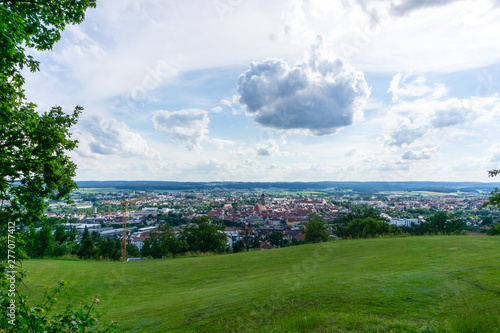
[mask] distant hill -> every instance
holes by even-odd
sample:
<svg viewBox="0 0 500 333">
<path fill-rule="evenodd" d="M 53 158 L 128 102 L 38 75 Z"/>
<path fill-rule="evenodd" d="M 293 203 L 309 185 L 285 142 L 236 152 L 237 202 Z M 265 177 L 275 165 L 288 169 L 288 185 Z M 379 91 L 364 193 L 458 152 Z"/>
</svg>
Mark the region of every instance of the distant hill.
<svg viewBox="0 0 500 333">
<path fill-rule="evenodd" d="M 225 189 L 244 190 L 264 189 L 299 190 L 299 191 L 336 189 L 343 190 L 351 189 L 357 192 L 366 192 L 370 193 L 386 191 L 427 191 L 448 193 L 460 191 L 472 193 L 480 191 L 484 191 L 491 192 L 495 187 L 500 187 L 500 183 L 462 182 L 381 182 L 377 181 L 369 182 L 335 182 L 331 181 L 315 182 L 185 182 L 163 181 L 76 181 L 77 185 L 81 188 L 110 188 L 134 190 L 192 190 L 221 190 Z"/>
</svg>

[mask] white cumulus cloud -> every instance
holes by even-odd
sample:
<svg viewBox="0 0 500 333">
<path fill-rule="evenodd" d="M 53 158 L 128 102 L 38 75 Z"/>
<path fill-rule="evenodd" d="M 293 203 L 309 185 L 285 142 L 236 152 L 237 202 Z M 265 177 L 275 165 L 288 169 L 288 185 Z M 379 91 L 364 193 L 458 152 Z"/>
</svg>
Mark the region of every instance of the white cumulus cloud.
<svg viewBox="0 0 500 333">
<path fill-rule="evenodd" d="M 425 77 L 413 77 L 396 74 L 391 82 L 389 91 L 393 96 L 393 102 L 387 115 L 386 136 L 385 146 L 408 147 L 421 138 L 432 139 L 445 129 L 449 131 L 454 128 L 463 128 L 463 126 L 470 125 L 482 118 L 489 118 L 500 99 L 498 96 L 461 98 L 449 97 L 447 88 L 441 84 L 427 85 Z"/>
<path fill-rule="evenodd" d="M 279 147 L 275 140 L 269 140 L 269 141 L 265 143 L 261 142 L 258 143 L 256 149 L 257 147 L 257 154 L 260 156 L 267 156 L 274 155 L 279 152 Z"/>
<path fill-rule="evenodd" d="M 95 117 L 87 121 L 83 121 L 81 127 L 75 132 L 76 136 L 79 141 L 79 147 L 77 151 L 81 156 L 95 158 L 101 155 L 117 155 L 121 157 L 140 157 L 150 159 L 159 159 L 159 153 L 149 147 L 147 142 L 143 139 L 141 135 L 130 130 L 128 126 L 123 122 L 118 121 L 114 119 L 106 119 L 99 117 Z"/>
<path fill-rule="evenodd" d="M 165 131 L 171 136 L 172 140 L 182 144 L 190 150 L 195 149 L 201 149 L 200 142 L 205 139 L 208 132 L 208 125 L 210 121 L 207 111 L 199 109 L 183 109 L 185 110 L 171 111 L 162 110 L 154 112 L 152 119 L 155 129 L 159 131 Z"/>
<path fill-rule="evenodd" d="M 409 150 L 404 153 L 401 157 L 402 160 L 424 160 L 431 159 L 432 156 L 438 152 L 438 148 L 425 148 L 419 151 Z"/>
<path fill-rule="evenodd" d="M 336 133 L 339 129 L 353 124 L 356 117 L 362 115 L 365 103 L 370 94 L 370 89 L 364 78 L 364 74 L 348 66 L 341 58 L 331 59 L 317 56 L 317 50 L 313 50 L 313 57 L 290 67 L 286 62 L 280 59 L 271 59 L 251 63 L 250 69 L 239 77 L 238 90 L 240 97 L 240 102 L 256 123 L 264 127 L 285 130 L 298 130 L 304 133 L 315 135 L 326 135 Z"/>
</svg>

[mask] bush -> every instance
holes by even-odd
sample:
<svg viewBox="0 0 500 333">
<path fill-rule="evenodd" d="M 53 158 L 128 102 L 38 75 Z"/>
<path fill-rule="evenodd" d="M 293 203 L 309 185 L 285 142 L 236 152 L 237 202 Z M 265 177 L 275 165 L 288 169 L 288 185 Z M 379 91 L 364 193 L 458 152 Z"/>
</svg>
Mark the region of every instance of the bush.
<svg viewBox="0 0 500 333">
<path fill-rule="evenodd" d="M 7 332 L 37 332 L 84 332 L 88 331 L 97 332 L 105 332 L 116 331 L 116 323 L 112 322 L 108 324 L 100 321 L 100 314 L 97 312 L 96 307 L 99 301 L 97 298 L 92 298 L 90 304 L 83 302 L 75 307 L 75 303 L 71 301 L 71 296 L 68 290 L 65 294 L 69 301 L 63 312 L 56 312 L 57 296 L 63 293 L 63 289 L 67 283 L 61 280 L 55 288 L 46 287 L 42 300 L 35 306 L 29 304 L 26 296 L 19 292 L 19 286 L 23 285 L 22 279 L 26 276 L 26 271 L 18 272 L 19 275 L 12 275 L 4 264 L 1 268 L 0 287 L 0 303 L 2 308 L 9 311 L 0 311 L 0 326 L 6 329 Z"/>
</svg>

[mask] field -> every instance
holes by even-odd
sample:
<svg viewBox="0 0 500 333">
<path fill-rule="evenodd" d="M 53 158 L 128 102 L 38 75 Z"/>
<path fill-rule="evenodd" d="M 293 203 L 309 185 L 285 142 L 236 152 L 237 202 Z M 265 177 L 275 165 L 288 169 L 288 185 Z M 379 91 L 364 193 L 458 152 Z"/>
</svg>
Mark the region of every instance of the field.
<svg viewBox="0 0 500 333">
<path fill-rule="evenodd" d="M 451 192 L 447 193 L 426 191 L 414 191 L 410 192 L 407 192 L 411 195 L 412 194 L 422 195 L 437 196 L 457 196 L 461 193 L 459 192 Z"/>
<path fill-rule="evenodd" d="M 500 237 L 448 236 L 434 236 L 341 241 L 230 255 L 122 262 L 110 262 L 67 260 L 31 260 L 24 263 L 30 272 L 27 282 L 30 298 L 39 299 L 46 284 L 61 280 L 70 281 L 68 287 L 77 299 L 95 297 L 100 298 L 99 309 L 107 311 L 102 320 L 118 320 L 120 331 L 131 332 L 473 332 L 500 332 Z"/>
</svg>

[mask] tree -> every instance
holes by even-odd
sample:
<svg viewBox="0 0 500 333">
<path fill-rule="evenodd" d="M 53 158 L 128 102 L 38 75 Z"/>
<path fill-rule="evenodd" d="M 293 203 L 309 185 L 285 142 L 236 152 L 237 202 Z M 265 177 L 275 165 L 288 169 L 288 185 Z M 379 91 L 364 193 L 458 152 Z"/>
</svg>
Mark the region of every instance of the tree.
<svg viewBox="0 0 500 333">
<path fill-rule="evenodd" d="M 158 258 L 162 258 L 163 254 L 164 254 L 161 248 L 159 239 L 159 235 L 157 232 L 151 231 L 150 233 L 150 237 L 149 239 L 145 239 L 144 244 L 141 250 L 141 255 L 145 257 L 151 257 L 156 259 Z"/>
<path fill-rule="evenodd" d="M 493 224 L 493 218 L 490 216 L 486 216 L 482 218 L 482 220 L 481 224 L 484 225 L 488 226 L 489 225 Z"/>
<path fill-rule="evenodd" d="M 366 237 L 361 235 L 362 233 L 358 232 L 355 228 L 359 228 L 360 221 L 363 221 L 367 219 L 372 219 L 369 221 L 379 221 L 385 223 L 385 220 L 381 216 L 380 211 L 372 206 L 362 205 L 353 205 L 351 208 L 351 212 L 341 217 L 334 220 L 334 231 L 337 236 L 341 238 L 349 237 L 353 237 L 357 238 L 362 237 Z M 353 221 L 357 221 L 353 223 L 357 226 L 351 225 Z M 361 222 L 362 225 L 366 222 Z"/>
<path fill-rule="evenodd" d="M 433 231 L 438 232 L 444 234 L 446 233 L 446 223 L 448 219 L 448 215 L 446 212 L 442 211 L 432 215 L 429 219 L 429 221 L 433 230 Z"/>
<path fill-rule="evenodd" d="M 21 74 L 22 69 L 27 68 L 34 72 L 38 70 L 40 64 L 30 55 L 26 54 L 25 48 L 33 48 L 39 51 L 50 50 L 61 37 L 60 31 L 64 30 L 65 26 L 69 24 L 77 24 L 82 22 L 87 8 L 92 8 L 96 6 L 96 0 L 70 0 L 55 2 L 51 0 L 1 0 L 0 5 L 0 60 L 0 90 L 2 94 L 2 107 L 11 104 L 24 98 L 22 87 L 24 80 Z"/>
<path fill-rule="evenodd" d="M 282 232 L 277 231 L 273 231 L 269 236 L 269 242 L 274 246 L 278 247 L 282 247 L 283 243 L 283 239 L 284 237 Z"/>
<path fill-rule="evenodd" d="M 197 252 L 209 252 L 224 253 L 226 246 L 226 235 L 221 232 L 221 228 L 214 224 L 213 224 L 211 219 L 207 217 L 193 218 L 191 224 L 184 228 L 181 237 L 181 239 L 185 240 L 188 246 L 190 251 Z"/>
<path fill-rule="evenodd" d="M 489 178 L 490 177 L 494 177 L 498 175 L 499 173 L 500 175 L 500 169 L 496 169 L 488 171 Z"/>
<path fill-rule="evenodd" d="M 50 112 L 40 115 L 35 110 L 34 103 L 20 107 L 19 112 L 3 112 L 6 110 L 0 110 L 0 160 L 0 221 L 18 221 L 27 226 L 44 219 L 43 213 L 48 204 L 43 201 L 47 198 L 58 201 L 70 202 L 70 192 L 77 187 L 72 178 L 75 174 L 76 166 L 65 153 L 75 148 L 77 141 L 71 139 L 70 127 L 76 123 L 78 115 L 82 110 L 79 106 L 72 115 L 65 115 L 60 107 L 53 108 Z"/>
<path fill-rule="evenodd" d="M 100 237 L 97 242 L 97 256 L 98 258 L 107 259 L 112 259 L 117 256 L 115 255 L 116 249 L 115 241 L 113 239 L 109 239 Z"/>
<path fill-rule="evenodd" d="M 260 242 L 253 228 L 252 228 L 246 223 L 243 229 L 238 234 L 242 237 L 242 241 L 245 247 L 246 251 L 249 251 L 251 247 L 256 248 L 260 248 Z"/>
<path fill-rule="evenodd" d="M 314 215 L 310 214 L 308 220 L 305 224 L 304 230 L 305 238 L 305 243 L 310 243 L 327 242 L 329 235 L 326 226 L 327 223 L 322 215 Z"/>
<path fill-rule="evenodd" d="M 66 25 L 81 23 L 84 18 L 86 8 L 95 7 L 95 0 L 70 0 L 59 2 L 48 0 L 27 1 L 19 0 L 1 0 L 0 5 L 0 129 L 0 141 L 0 220 L 2 224 L 8 221 L 18 221 L 28 225 L 43 219 L 43 212 L 46 207 L 45 198 L 70 201 L 69 193 L 77 186 L 71 179 L 75 174 L 76 165 L 65 154 L 76 147 L 77 142 L 71 139 L 70 127 L 75 124 L 82 108 L 77 106 L 71 115 L 65 115 L 60 107 L 55 107 L 42 115 L 35 111 L 36 105 L 25 100 L 21 70 L 28 67 L 33 73 L 38 70 L 39 64 L 32 56 L 26 54 L 25 47 L 34 48 L 39 51 L 48 50 L 60 39 L 60 32 Z"/>
<path fill-rule="evenodd" d="M 21 72 L 25 67 L 34 72 L 38 70 L 38 62 L 31 56 L 26 54 L 25 48 L 33 48 L 39 51 L 48 50 L 60 39 L 60 32 L 68 24 L 76 24 L 83 21 L 87 7 L 95 7 L 95 0 L 67 0 L 63 1 L 41 0 L 0 0 L 0 199 L 0 241 L 2 249 L 8 244 L 5 232 L 9 226 L 31 225 L 44 219 L 43 211 L 46 207 L 45 199 L 70 201 L 70 193 L 77 185 L 71 180 L 75 173 L 76 166 L 65 153 L 76 147 L 76 141 L 71 139 L 70 127 L 74 125 L 82 108 L 77 106 L 71 115 L 65 115 L 60 107 L 55 107 L 46 113 L 40 114 L 35 111 L 36 105 L 26 101 L 23 88 L 24 79 Z M 62 314 L 47 315 L 56 301 L 54 295 L 58 293 L 63 284 L 53 293 L 49 294 L 45 302 L 38 307 L 32 307 L 27 304 L 26 297 L 16 290 L 15 294 L 19 303 L 17 313 L 18 322 L 14 323 L 14 319 L 8 317 L 4 310 L 0 315 L 0 326 L 11 332 L 74 331 L 88 330 L 99 331 L 108 330 L 107 325 L 102 326 L 95 317 L 91 317 L 95 302 L 83 309 L 77 310 L 70 304 Z M 0 264 L 0 294 L 5 295 L 7 290 L 6 265 Z M 1 308 L 6 308 L 9 304 L 9 297 L 0 297 Z M 20 273 L 15 278 L 20 281 L 26 274 Z M 16 244 L 21 245 L 21 241 L 16 238 Z M 2 258 L 2 262 L 5 258 L 5 253 L 1 252 Z M 45 314 L 41 315 L 33 309 Z M 16 252 L 22 249 L 16 247 Z"/>
<path fill-rule="evenodd" d="M 491 195 L 487 201 L 483 203 L 483 207 L 494 206 L 500 208 L 500 189 L 496 188 L 490 193 Z M 495 177 L 500 174 L 500 169 L 496 169 L 488 171 L 488 176 L 491 177 Z"/>
<path fill-rule="evenodd" d="M 188 250 L 188 245 L 184 239 L 179 238 L 167 223 L 160 223 L 158 229 L 158 233 L 155 233 L 153 237 L 155 238 L 158 243 L 158 246 L 161 252 L 162 256 L 166 255 L 170 252 L 174 258 L 179 254 L 184 252 Z"/>
<path fill-rule="evenodd" d="M 354 238 L 362 238 L 373 237 L 377 235 L 382 235 L 391 233 L 391 228 L 388 223 L 380 221 L 372 217 L 367 217 L 369 218 L 361 219 L 359 218 L 355 219 L 346 225 L 345 230 L 347 236 Z M 393 233 L 395 230 L 393 227 Z"/>
<path fill-rule="evenodd" d="M 261 243 L 259 237 L 256 235 L 254 235 L 251 246 L 252 246 L 252 248 L 256 249 L 260 249 Z"/>
<path fill-rule="evenodd" d="M 245 249 L 245 245 L 242 240 L 237 240 L 239 241 L 234 242 L 232 247 L 233 253 L 243 252 Z"/>
<path fill-rule="evenodd" d="M 55 230 L 54 235 L 55 241 L 59 244 L 60 244 L 66 241 L 69 237 L 70 236 L 66 233 L 65 226 L 61 225 L 58 225 Z"/>
<path fill-rule="evenodd" d="M 89 232 L 87 227 L 85 225 L 84 233 L 83 231 L 82 237 L 78 250 L 78 256 L 85 259 L 89 259 L 93 257 L 94 253 L 94 241 Z"/>
<path fill-rule="evenodd" d="M 164 236 L 164 240 L 166 245 L 166 248 L 170 254 L 171 252 L 174 259 L 178 254 L 180 254 L 186 252 L 188 248 L 188 244 L 185 240 L 180 238 L 170 229 Z"/>
<path fill-rule="evenodd" d="M 140 257 L 140 252 L 138 248 L 135 244 L 128 244 L 126 249 L 127 253 L 127 257 L 132 257 L 132 258 L 136 257 Z"/>
</svg>

